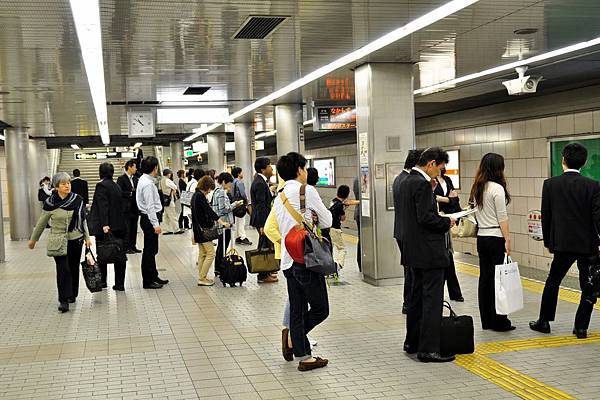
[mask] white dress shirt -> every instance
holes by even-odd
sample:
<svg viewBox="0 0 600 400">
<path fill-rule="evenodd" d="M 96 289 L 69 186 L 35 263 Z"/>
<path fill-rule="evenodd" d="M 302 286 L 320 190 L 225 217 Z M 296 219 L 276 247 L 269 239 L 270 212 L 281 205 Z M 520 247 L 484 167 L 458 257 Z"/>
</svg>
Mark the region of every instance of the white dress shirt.
<svg viewBox="0 0 600 400">
<path fill-rule="evenodd" d="M 162 205 L 156 184 L 156 179 L 145 173 L 139 180 L 136 196 L 136 202 L 141 213 L 146 215 L 154 228 L 159 227 L 159 223 L 157 213 L 162 212 Z"/>
<path fill-rule="evenodd" d="M 429 182 L 431 181 L 431 177 L 424 172 L 424 171 L 417 167 L 413 167 L 412 170 L 414 170 L 418 172 L 425 177 L 425 179 Z"/>
<path fill-rule="evenodd" d="M 580 173 L 580 170 L 576 169 L 567 169 L 563 172 L 565 173 L 570 172 L 576 173 Z"/>
<path fill-rule="evenodd" d="M 285 244 L 285 238 L 291 229 L 297 225 L 297 222 L 287 209 L 283 203 L 280 196 L 277 196 L 274 203 L 274 208 L 281 235 L 283 239 L 281 249 L 281 265 L 282 271 L 289 268 L 293 265 L 293 260 L 287 251 Z M 332 217 L 331 213 L 323 203 L 317 191 L 314 187 L 307 184 L 305 194 L 305 203 L 306 209 L 303 216 L 308 222 L 312 221 L 312 210 L 317 214 L 320 228 L 327 228 L 331 227 L 332 221 Z M 296 180 L 285 181 L 283 192 L 294 209 L 300 213 L 300 200 L 299 195 L 301 183 Z"/>
</svg>

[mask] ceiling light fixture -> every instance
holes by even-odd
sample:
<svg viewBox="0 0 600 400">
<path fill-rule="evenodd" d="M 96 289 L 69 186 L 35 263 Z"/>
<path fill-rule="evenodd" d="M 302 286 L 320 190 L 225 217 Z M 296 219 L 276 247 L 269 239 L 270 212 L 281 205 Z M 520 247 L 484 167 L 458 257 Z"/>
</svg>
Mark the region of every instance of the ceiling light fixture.
<svg viewBox="0 0 600 400">
<path fill-rule="evenodd" d="M 223 122 L 218 122 L 220 123 L 215 123 L 206 127 L 202 128 L 196 128 L 191 131 L 195 132 L 191 135 L 183 139 L 185 143 L 186 142 L 191 141 L 198 137 L 207 133 L 213 130 L 222 125 L 223 125 Z"/>
<path fill-rule="evenodd" d="M 482 71 L 422 88 L 414 91 L 414 95 L 423 94 L 430 94 L 434 92 L 440 91 L 455 87 L 457 84 L 494 74 L 514 69 L 523 66 L 528 65 L 577 51 L 594 46 L 600 45 L 600 37 L 587 41 L 578 43 L 525 59 L 502 65 Z"/>
<path fill-rule="evenodd" d="M 412 21 L 405 25 L 328 64 L 323 66 L 301 78 L 266 96 L 234 113 L 229 116 L 232 120 L 238 118 L 249 112 L 250 112 L 314 81 L 338 69 L 363 58 L 403 38 L 451 15 L 479 1 L 480 0 L 453 0 Z"/>
<path fill-rule="evenodd" d="M 102 57 L 102 28 L 100 25 L 100 6 L 98 0 L 70 0 L 73 17 L 81 51 L 81 57 L 83 60 L 94 107 L 102 141 L 105 145 L 110 143 L 110 136 L 108 132 L 108 119 L 106 107 L 106 88 L 104 82 L 104 61 Z"/>
<path fill-rule="evenodd" d="M 75 150 L 80 150 L 81 148 L 76 144 L 71 144 L 70 147 Z"/>
<path fill-rule="evenodd" d="M 277 132 L 277 130 L 273 130 L 265 132 L 259 134 L 255 136 L 255 139 L 265 138 L 266 137 L 275 136 Z"/>
</svg>

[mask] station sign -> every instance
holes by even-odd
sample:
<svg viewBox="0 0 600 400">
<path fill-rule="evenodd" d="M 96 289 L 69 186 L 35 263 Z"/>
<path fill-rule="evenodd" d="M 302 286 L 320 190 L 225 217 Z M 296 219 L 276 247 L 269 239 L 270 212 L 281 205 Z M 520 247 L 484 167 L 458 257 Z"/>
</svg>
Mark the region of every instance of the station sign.
<svg viewBox="0 0 600 400">
<path fill-rule="evenodd" d="M 344 130 L 356 129 L 356 110 L 355 106 L 319 106 L 315 108 L 315 123 L 313 129 L 315 131 L 321 131 Z"/>
<path fill-rule="evenodd" d="M 134 152 L 77 152 L 73 155 L 75 160 L 100 160 L 118 158 L 135 158 L 136 156 Z"/>
</svg>

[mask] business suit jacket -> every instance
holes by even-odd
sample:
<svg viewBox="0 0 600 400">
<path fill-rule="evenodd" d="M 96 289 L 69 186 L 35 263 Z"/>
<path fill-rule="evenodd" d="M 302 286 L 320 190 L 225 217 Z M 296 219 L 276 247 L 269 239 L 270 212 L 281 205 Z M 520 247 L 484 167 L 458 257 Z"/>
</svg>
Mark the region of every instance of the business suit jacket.
<svg viewBox="0 0 600 400">
<path fill-rule="evenodd" d="M 453 198 L 449 198 L 450 202 L 448 203 L 438 203 L 439 209 L 442 213 L 448 214 L 458 212 L 461 210 L 460 206 L 460 202 L 458 196 Z M 446 183 L 447 188 L 445 193 L 442 186 L 438 184 L 434 191 L 434 195 L 438 195 L 444 197 L 448 197 L 451 191 L 455 190 L 452 181 L 449 177 L 444 175 L 442 177 Z"/>
<path fill-rule="evenodd" d="M 110 226 L 112 232 L 117 233 L 126 231 L 125 216 L 123 210 L 123 201 L 122 192 L 119 186 L 111 179 L 104 179 L 97 183 L 95 190 L 89 221 L 90 234 L 99 236 L 104 234 L 102 226 Z"/>
<path fill-rule="evenodd" d="M 597 253 L 600 242 L 598 238 L 598 232 L 600 232 L 600 184 L 596 181 L 574 172 L 567 172 L 562 175 L 547 179 L 543 184 L 542 197 L 542 227 L 545 246 L 552 252 L 565 252 L 586 255 Z"/>
<path fill-rule="evenodd" d="M 71 180 L 71 191 L 81 196 L 83 199 L 84 204 L 89 204 L 89 193 L 88 182 L 80 178 L 75 178 Z"/>
<path fill-rule="evenodd" d="M 127 174 L 122 174 L 117 180 L 117 184 L 122 191 L 123 203 L 123 212 L 129 215 L 138 215 L 139 211 L 136 200 L 135 190 L 137 186 L 139 179 L 135 174 L 132 178 L 133 182 L 133 187 Z"/>
<path fill-rule="evenodd" d="M 416 269 L 428 269 L 445 268 L 449 266 L 450 262 L 445 242 L 445 233 L 450 229 L 450 219 L 439 216 L 431 185 L 419 172 L 412 170 L 399 186 L 399 200 L 397 206 L 400 211 L 400 217 L 401 221 L 400 232 L 402 244 L 402 264 Z"/>
<path fill-rule="evenodd" d="M 400 193 L 400 185 L 409 174 L 404 169 L 394 180 L 392 187 L 393 198 L 394 206 L 394 238 L 401 241 L 401 220 Z"/>
<path fill-rule="evenodd" d="M 252 212 L 249 224 L 257 229 L 264 228 L 267 219 L 271 209 L 273 197 L 268 184 L 259 174 L 256 174 L 251 186 L 250 192 L 251 196 Z"/>
</svg>

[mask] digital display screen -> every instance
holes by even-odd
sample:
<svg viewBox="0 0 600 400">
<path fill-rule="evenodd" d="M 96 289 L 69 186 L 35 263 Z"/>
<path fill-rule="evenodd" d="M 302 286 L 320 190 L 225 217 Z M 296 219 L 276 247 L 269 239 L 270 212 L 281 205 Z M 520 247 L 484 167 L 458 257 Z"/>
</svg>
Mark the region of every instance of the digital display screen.
<svg viewBox="0 0 600 400">
<path fill-rule="evenodd" d="M 336 106 L 332 107 L 315 107 L 316 123 L 315 130 L 318 131 L 356 129 L 356 110 L 354 106 Z"/>
<path fill-rule="evenodd" d="M 324 187 L 335 187 L 335 158 L 329 158 L 327 159 L 316 159 L 312 160 L 312 166 L 317 169 L 319 176 L 319 181 L 317 182 L 317 186 Z"/>
<path fill-rule="evenodd" d="M 456 189 L 460 189 L 460 163 L 459 150 L 448 150 L 447 152 L 449 156 L 449 163 L 446 164 L 446 171 L 445 175 L 451 179 L 453 184 Z"/>
</svg>

